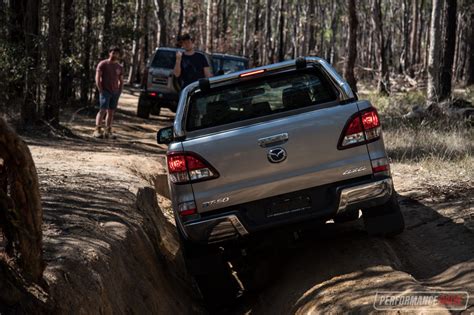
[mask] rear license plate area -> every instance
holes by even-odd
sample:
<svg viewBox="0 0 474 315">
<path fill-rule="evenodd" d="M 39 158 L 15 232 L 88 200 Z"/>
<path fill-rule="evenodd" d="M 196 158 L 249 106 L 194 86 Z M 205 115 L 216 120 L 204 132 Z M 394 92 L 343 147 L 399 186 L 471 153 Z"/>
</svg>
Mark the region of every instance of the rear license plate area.
<svg viewBox="0 0 474 315">
<path fill-rule="evenodd" d="M 308 196 L 297 196 L 299 197 L 289 198 L 283 199 L 272 203 L 265 213 L 268 218 L 272 218 L 291 214 L 295 214 L 301 212 L 305 212 L 312 209 L 311 202 L 311 198 Z"/>
</svg>

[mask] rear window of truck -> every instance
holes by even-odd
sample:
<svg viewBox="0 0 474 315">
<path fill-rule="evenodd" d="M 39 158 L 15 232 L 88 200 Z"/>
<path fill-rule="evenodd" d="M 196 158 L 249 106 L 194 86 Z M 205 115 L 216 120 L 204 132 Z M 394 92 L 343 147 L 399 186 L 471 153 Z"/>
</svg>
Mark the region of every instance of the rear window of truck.
<svg viewBox="0 0 474 315">
<path fill-rule="evenodd" d="M 152 68 L 156 68 L 173 69 L 175 65 L 176 59 L 176 52 L 174 51 L 158 50 L 155 54 L 152 62 L 151 65 Z"/>
<path fill-rule="evenodd" d="M 199 91 L 191 97 L 186 124 L 186 130 L 192 131 L 219 126 L 266 116 L 329 102 L 337 100 L 337 96 L 333 88 L 319 72 L 313 71 L 304 71 L 247 81 L 211 90 L 205 93 Z"/>
</svg>

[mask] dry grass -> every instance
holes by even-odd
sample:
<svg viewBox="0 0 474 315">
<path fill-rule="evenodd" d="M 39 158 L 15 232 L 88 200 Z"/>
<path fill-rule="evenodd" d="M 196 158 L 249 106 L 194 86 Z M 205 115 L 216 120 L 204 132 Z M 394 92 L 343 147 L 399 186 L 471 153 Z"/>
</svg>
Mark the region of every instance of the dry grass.
<svg viewBox="0 0 474 315">
<path fill-rule="evenodd" d="M 428 119 L 415 121 L 403 119 L 402 116 L 410 111 L 413 106 L 424 106 L 426 100 L 424 93 L 417 91 L 398 93 L 387 97 L 374 94 L 361 95 L 361 99 L 369 99 L 375 107 L 379 110 L 382 120 L 385 144 L 389 155 L 394 162 L 412 164 L 416 164 L 435 173 L 442 173 L 447 176 L 457 176 L 469 180 L 474 179 L 474 128 L 468 122 L 451 119 L 444 119 L 440 120 Z M 474 101 L 474 87 L 456 90 L 455 96 L 470 101 Z"/>
<path fill-rule="evenodd" d="M 401 162 L 432 160 L 449 161 L 461 161 L 473 156 L 474 148 L 474 133 L 472 128 L 460 125 L 447 127 L 425 124 L 410 125 L 402 123 L 396 125 L 392 124 L 388 125 L 384 128 L 384 136 L 385 142 L 388 152 L 392 159 Z"/>
</svg>

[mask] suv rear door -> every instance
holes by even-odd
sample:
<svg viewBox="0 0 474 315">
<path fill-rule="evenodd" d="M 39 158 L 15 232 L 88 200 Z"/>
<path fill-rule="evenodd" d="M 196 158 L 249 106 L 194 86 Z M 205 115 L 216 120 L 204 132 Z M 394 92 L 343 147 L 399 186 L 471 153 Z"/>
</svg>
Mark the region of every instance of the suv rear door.
<svg viewBox="0 0 474 315">
<path fill-rule="evenodd" d="M 206 94 L 198 92 L 190 101 L 186 123 L 187 140 L 183 142 L 183 150 L 197 153 L 215 168 L 220 175 L 218 178 L 192 184 L 198 211 L 202 213 L 208 211 L 326 184 L 364 175 L 371 174 L 371 167 L 366 145 L 362 145 L 343 150 L 338 150 L 338 143 L 342 132 L 347 122 L 359 110 L 356 102 L 339 105 L 336 91 L 322 73 L 315 69 L 270 76 L 210 90 Z M 286 158 L 277 155 L 286 153 Z"/>
<path fill-rule="evenodd" d="M 159 48 L 155 53 L 150 63 L 148 71 L 148 75 L 147 90 L 153 91 L 157 91 L 165 93 L 177 93 L 177 88 L 173 81 L 172 73 L 175 65 L 176 55 L 177 49 L 167 49 Z"/>
</svg>

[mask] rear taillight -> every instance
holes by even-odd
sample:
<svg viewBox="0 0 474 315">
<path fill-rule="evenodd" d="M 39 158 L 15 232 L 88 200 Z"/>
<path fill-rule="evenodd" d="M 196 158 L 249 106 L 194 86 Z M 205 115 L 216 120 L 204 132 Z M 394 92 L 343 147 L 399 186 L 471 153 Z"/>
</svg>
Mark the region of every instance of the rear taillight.
<svg viewBox="0 0 474 315">
<path fill-rule="evenodd" d="M 343 131 L 338 147 L 340 149 L 344 149 L 355 146 L 374 141 L 380 138 L 381 132 L 381 127 L 379 117 L 375 108 L 371 107 L 369 109 L 359 112 L 350 119 Z"/>
<path fill-rule="evenodd" d="M 167 154 L 167 161 L 169 174 L 171 182 L 177 184 L 182 184 L 207 180 L 215 178 L 219 176 L 216 170 L 200 156 L 191 152 L 171 152 Z"/>
</svg>

